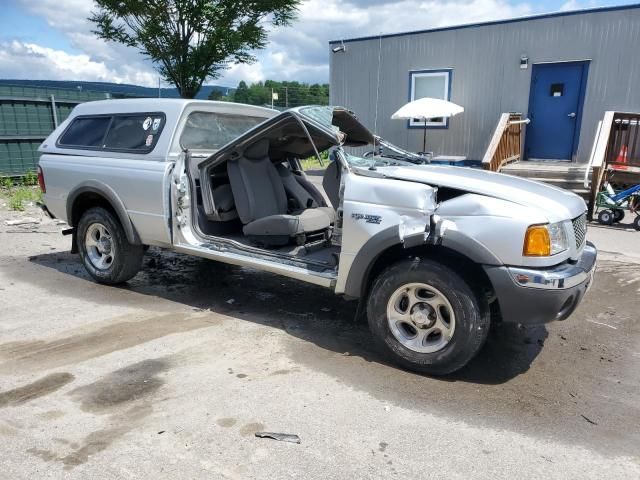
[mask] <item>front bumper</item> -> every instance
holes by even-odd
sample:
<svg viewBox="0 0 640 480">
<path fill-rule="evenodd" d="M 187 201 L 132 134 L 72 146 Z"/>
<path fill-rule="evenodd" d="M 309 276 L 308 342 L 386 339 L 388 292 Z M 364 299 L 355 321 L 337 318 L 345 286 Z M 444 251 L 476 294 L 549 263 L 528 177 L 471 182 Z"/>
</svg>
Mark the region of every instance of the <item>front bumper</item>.
<svg viewBox="0 0 640 480">
<path fill-rule="evenodd" d="M 564 263 L 555 267 L 545 268 L 502 267 L 484 266 L 485 270 L 494 288 L 503 321 L 524 324 L 539 324 L 568 318 L 577 307 L 592 283 L 596 265 L 597 251 L 594 245 L 588 241 L 577 263 Z"/>
</svg>

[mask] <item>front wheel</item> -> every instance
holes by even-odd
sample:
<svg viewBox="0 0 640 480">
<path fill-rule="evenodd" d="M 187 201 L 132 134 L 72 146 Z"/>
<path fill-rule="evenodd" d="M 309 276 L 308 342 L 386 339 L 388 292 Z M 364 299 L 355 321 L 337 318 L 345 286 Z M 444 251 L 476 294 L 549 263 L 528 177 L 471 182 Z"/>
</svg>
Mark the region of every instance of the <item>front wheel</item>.
<svg viewBox="0 0 640 480">
<path fill-rule="evenodd" d="M 598 215 L 598 220 L 600 224 L 605 225 L 612 225 L 614 222 L 614 213 L 610 210 L 602 210 Z"/>
<path fill-rule="evenodd" d="M 110 285 L 123 283 L 135 276 L 141 267 L 144 253 L 144 245 L 133 245 L 128 242 L 126 235 L 118 219 L 109 211 L 100 207 L 95 207 L 87 210 L 81 217 L 77 227 L 77 240 L 82 261 L 87 271 L 97 282 Z"/>
<path fill-rule="evenodd" d="M 367 303 L 367 313 L 370 328 L 376 338 L 393 360 L 408 369 L 432 375 L 443 375 L 451 373 L 463 367 L 475 356 L 485 342 L 489 329 L 490 318 L 487 300 L 475 292 L 467 282 L 451 268 L 432 260 L 413 259 L 400 261 L 384 270 L 374 282 Z"/>
<path fill-rule="evenodd" d="M 638 231 L 640 231 L 640 215 L 638 215 L 634 220 L 633 224 L 634 228 Z"/>
</svg>

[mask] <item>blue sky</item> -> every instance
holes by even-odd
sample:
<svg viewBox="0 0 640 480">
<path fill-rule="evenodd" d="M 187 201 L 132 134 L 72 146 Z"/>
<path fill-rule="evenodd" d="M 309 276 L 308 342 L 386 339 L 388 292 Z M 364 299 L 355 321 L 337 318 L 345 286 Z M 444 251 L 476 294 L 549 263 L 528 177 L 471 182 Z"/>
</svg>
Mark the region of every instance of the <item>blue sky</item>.
<svg viewBox="0 0 640 480">
<path fill-rule="evenodd" d="M 306 0 L 301 7 L 298 21 L 291 27 L 272 31 L 270 47 L 258 53 L 259 60 L 256 64 L 235 66 L 211 83 L 234 86 L 241 80 L 285 79 L 318 82 L 328 82 L 328 40 L 443 26 L 567 10 L 637 3 L 632 1 L 608 0 L 521 1 L 515 0 L 457 0 L 451 1 L 427 0 Z M 91 26 L 86 19 L 92 8 L 92 0 L 4 0 L 0 23 L 0 78 L 110 81 L 148 85 L 157 85 L 157 77 L 152 64 L 134 50 L 99 40 L 90 32 Z"/>
</svg>

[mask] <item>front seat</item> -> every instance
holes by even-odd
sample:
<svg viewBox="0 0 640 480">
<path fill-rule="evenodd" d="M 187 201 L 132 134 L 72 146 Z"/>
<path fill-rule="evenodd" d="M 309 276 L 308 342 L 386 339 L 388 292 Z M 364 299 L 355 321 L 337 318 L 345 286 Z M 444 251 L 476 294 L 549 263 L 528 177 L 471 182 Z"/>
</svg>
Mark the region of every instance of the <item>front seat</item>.
<svg viewBox="0 0 640 480">
<path fill-rule="evenodd" d="M 291 170 L 282 164 L 278 164 L 276 168 L 284 185 L 285 191 L 290 199 L 294 204 L 294 208 L 298 209 L 311 208 L 317 208 L 328 216 L 332 225 L 335 219 L 335 210 L 327 206 L 320 196 L 319 198 L 314 198 L 309 190 L 306 189 L 300 182 L 299 177 L 294 175 Z M 310 188 L 314 188 L 312 185 Z"/>
<path fill-rule="evenodd" d="M 256 142 L 246 149 L 240 157 L 228 161 L 228 173 L 238 215 L 244 225 L 243 232 L 254 242 L 269 246 L 279 246 L 288 244 L 295 239 L 297 244 L 304 244 L 310 235 L 324 237 L 330 226 L 330 218 L 319 209 L 305 209 L 288 213 L 287 197 L 283 182 L 274 165 L 268 157 L 269 143 L 268 139 L 263 139 Z"/>
</svg>

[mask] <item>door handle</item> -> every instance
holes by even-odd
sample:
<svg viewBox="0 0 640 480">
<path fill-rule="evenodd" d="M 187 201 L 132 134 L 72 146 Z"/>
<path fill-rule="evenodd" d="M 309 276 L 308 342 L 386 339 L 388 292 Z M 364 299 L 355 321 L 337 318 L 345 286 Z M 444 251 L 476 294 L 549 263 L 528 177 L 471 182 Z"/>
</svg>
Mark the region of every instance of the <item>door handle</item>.
<svg viewBox="0 0 640 480">
<path fill-rule="evenodd" d="M 571 113 L 570 114 L 569 112 L 568 117 L 573 118 L 577 117 L 576 116 L 576 113 L 574 112 Z"/>
</svg>

